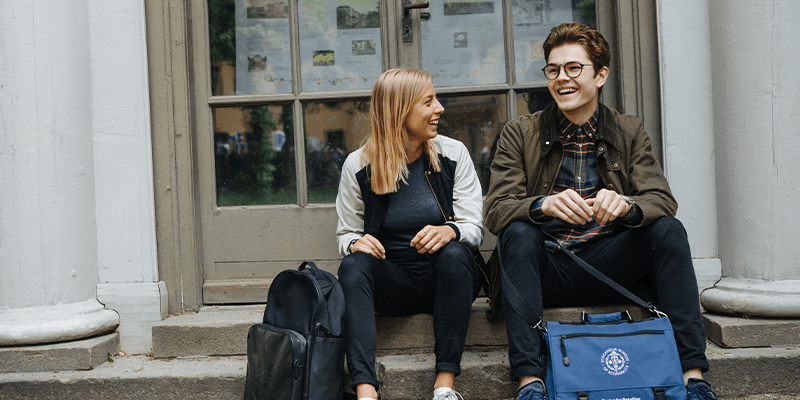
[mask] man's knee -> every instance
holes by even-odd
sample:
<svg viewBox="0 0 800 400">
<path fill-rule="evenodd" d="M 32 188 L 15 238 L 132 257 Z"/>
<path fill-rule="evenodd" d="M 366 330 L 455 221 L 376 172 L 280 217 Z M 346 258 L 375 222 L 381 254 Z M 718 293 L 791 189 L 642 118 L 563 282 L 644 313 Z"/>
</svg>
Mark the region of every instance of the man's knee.
<svg viewBox="0 0 800 400">
<path fill-rule="evenodd" d="M 503 231 L 498 239 L 498 247 L 502 247 L 502 257 L 504 261 L 513 258 L 520 258 L 530 260 L 537 260 L 541 258 L 544 250 L 544 243 L 545 237 L 543 231 L 537 226 L 528 222 L 516 221 L 511 224 Z"/>
<path fill-rule="evenodd" d="M 540 228 L 531 223 L 522 221 L 515 221 L 508 226 L 501 234 L 501 239 L 504 244 L 534 243 L 539 242 L 543 242 L 544 238 L 544 235 Z"/>
<path fill-rule="evenodd" d="M 652 242 L 657 246 L 676 246 L 681 247 L 688 244 L 688 237 L 683 225 L 678 219 L 670 217 L 662 217 L 652 223 L 646 227 Z"/>
</svg>

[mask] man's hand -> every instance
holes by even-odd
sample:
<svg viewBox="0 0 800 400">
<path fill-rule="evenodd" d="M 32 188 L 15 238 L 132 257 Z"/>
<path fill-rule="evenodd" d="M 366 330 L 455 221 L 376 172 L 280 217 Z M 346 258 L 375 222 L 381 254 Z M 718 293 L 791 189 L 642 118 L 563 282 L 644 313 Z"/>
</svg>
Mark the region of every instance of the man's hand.
<svg viewBox="0 0 800 400">
<path fill-rule="evenodd" d="M 415 235 L 410 244 L 411 246 L 416 248 L 420 254 L 428 253 L 432 254 L 439 250 L 456 237 L 455 230 L 450 225 L 446 224 L 441 226 L 437 226 L 427 225 Z"/>
<path fill-rule="evenodd" d="M 542 203 L 542 212 L 549 216 L 554 217 L 575 225 L 582 225 L 591 220 L 595 212 L 590 203 L 581 198 L 579 194 L 570 188 L 560 193 L 553 195 L 547 196 Z"/>
<path fill-rule="evenodd" d="M 627 202 L 616 192 L 605 189 L 601 189 L 595 198 L 585 200 L 589 206 L 591 206 L 595 219 L 601 226 L 613 221 L 619 217 L 627 215 L 632 205 Z"/>
<path fill-rule="evenodd" d="M 371 255 L 376 258 L 381 259 L 385 259 L 385 250 L 380 241 L 370 234 L 366 234 L 360 238 L 356 242 L 351 245 L 350 249 L 350 253 L 359 252 L 363 252 Z"/>
</svg>

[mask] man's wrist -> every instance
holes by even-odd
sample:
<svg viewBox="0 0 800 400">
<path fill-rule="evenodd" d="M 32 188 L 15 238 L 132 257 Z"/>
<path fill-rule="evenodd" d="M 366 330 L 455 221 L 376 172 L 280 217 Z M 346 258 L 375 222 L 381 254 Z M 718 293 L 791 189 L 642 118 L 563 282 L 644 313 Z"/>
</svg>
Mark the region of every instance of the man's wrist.
<svg viewBox="0 0 800 400">
<path fill-rule="evenodd" d="M 632 213 L 634 209 L 635 204 L 634 200 L 629 197 L 625 195 L 620 194 L 619 196 L 625 201 L 627 202 L 629 206 L 628 210 L 623 218 L 629 218 Z"/>
<path fill-rule="evenodd" d="M 537 223 L 544 223 L 553 218 L 549 216 L 544 212 L 544 201 L 549 196 L 543 196 L 533 202 L 529 211 L 529 214 L 532 220 Z"/>
</svg>

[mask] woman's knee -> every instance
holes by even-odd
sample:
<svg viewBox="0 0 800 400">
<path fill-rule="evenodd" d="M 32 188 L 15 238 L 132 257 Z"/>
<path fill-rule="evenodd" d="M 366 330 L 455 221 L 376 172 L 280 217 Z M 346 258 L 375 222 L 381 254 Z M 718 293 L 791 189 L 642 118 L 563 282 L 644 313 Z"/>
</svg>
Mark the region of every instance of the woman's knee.
<svg viewBox="0 0 800 400">
<path fill-rule="evenodd" d="M 377 263 L 377 259 L 370 255 L 362 252 L 355 252 L 343 258 L 338 271 L 338 277 L 341 284 L 344 288 L 350 287 L 371 281 Z"/>
<path fill-rule="evenodd" d="M 473 273 L 473 263 L 475 262 L 471 251 L 464 243 L 458 242 L 450 242 L 437 252 L 436 257 L 436 265 L 440 272 L 449 275 L 460 275 L 472 277 Z"/>
</svg>

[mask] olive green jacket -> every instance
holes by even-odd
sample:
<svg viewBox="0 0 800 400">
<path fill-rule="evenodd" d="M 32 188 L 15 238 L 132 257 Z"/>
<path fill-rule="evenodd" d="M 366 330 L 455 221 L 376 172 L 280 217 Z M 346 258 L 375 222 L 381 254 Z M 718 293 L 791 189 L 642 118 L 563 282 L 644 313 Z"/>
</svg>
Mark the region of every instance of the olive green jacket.
<svg viewBox="0 0 800 400">
<path fill-rule="evenodd" d="M 557 106 L 553 103 L 543 111 L 519 117 L 507 123 L 500 135 L 491 169 L 491 179 L 484 205 L 484 223 L 490 232 L 496 235 L 514 221 L 526 221 L 534 223 L 530 211 L 534 201 L 549 194 L 562 162 L 564 152 L 557 129 Z M 629 197 L 642 209 L 643 217 L 640 224 L 632 227 L 644 226 L 663 216 L 675 217 L 677 203 L 672 194 L 659 162 L 653 157 L 650 140 L 639 118 L 622 114 L 601 104 L 599 104 L 601 128 L 595 138 L 598 171 L 604 187 Z"/>
</svg>

